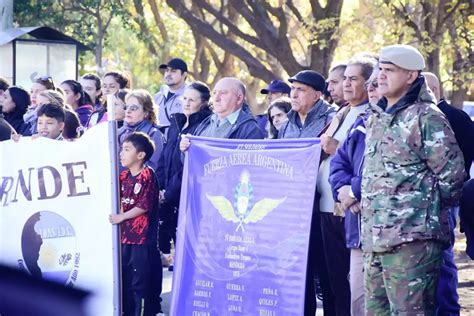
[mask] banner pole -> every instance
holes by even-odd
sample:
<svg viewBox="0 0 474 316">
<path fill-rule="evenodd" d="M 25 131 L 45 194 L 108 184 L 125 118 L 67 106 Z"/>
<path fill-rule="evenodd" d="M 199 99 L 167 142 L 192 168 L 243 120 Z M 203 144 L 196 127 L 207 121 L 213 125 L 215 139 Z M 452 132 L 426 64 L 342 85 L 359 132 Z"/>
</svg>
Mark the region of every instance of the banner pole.
<svg viewBox="0 0 474 316">
<path fill-rule="evenodd" d="M 107 95 L 108 115 L 108 132 L 110 157 L 112 202 L 112 214 L 118 214 L 120 210 L 119 201 L 118 165 L 118 148 L 117 127 L 117 123 L 115 120 L 114 95 Z M 122 294 L 121 289 L 122 289 L 121 270 L 121 247 L 119 225 L 112 225 L 112 237 L 113 243 L 112 247 L 114 267 L 113 266 L 114 286 L 114 294 L 113 298 L 114 316 L 120 316 L 122 313 L 121 298 Z"/>
</svg>

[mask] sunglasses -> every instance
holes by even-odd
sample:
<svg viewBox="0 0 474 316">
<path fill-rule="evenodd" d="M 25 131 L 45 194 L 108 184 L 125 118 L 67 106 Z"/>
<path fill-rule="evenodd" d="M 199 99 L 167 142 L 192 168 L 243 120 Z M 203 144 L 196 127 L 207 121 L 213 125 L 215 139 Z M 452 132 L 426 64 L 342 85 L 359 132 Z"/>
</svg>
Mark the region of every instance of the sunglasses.
<svg viewBox="0 0 474 316">
<path fill-rule="evenodd" d="M 55 87 L 54 82 L 51 76 L 41 76 L 35 79 L 38 81 L 41 81 L 46 83 L 47 82 L 51 84 L 53 88 L 54 91 Z"/>
<path fill-rule="evenodd" d="M 368 81 L 364 83 L 364 88 L 367 90 L 369 87 L 370 86 L 375 89 L 378 88 L 378 82 L 375 80 L 371 80 L 373 81 Z"/>
</svg>

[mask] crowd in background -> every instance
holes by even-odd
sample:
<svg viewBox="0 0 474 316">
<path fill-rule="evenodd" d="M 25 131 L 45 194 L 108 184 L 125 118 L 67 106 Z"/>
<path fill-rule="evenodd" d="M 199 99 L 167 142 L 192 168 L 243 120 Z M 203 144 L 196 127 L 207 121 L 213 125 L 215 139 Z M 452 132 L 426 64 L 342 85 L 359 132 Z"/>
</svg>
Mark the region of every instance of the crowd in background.
<svg viewBox="0 0 474 316">
<path fill-rule="evenodd" d="M 101 78 L 94 74 L 86 74 L 77 81 L 72 79 L 57 83 L 49 76 L 36 77 L 27 91 L 0 78 L 1 140 L 18 139 L 18 135 L 75 141 L 94 126 L 106 122 L 112 110 L 118 126 L 118 140 L 121 159 L 121 183 L 129 183 L 130 190 L 123 194 L 133 194 L 135 181 L 156 181 L 156 192 L 152 189 L 145 191 L 149 199 L 135 216 L 141 219 L 150 208 L 158 207 L 156 222 L 159 227 L 160 264 L 173 269 L 172 244 L 176 242 L 176 233 L 183 168 L 183 154 L 192 143 L 185 135 L 238 139 L 320 138 L 322 150 L 310 236 L 305 304 L 305 315 L 315 315 L 317 293 L 322 298 L 325 315 L 386 315 L 393 314 L 460 315 L 457 291 L 457 271 L 453 255 L 454 232 L 460 204 L 465 234 L 473 234 L 472 205 L 461 198 L 462 191 L 472 190 L 469 172 L 474 155 L 474 124 L 467 114 L 449 105 L 443 97 L 438 77 L 431 73 L 421 73 L 425 66 L 424 58 L 415 48 L 405 45 L 394 45 L 383 48 L 380 54 L 357 54 L 350 61 L 333 66 L 326 77 L 313 70 L 301 70 L 286 82 L 278 79 L 272 81 L 260 92 L 266 96 L 266 113 L 253 115 L 245 101 L 246 87 L 239 79 L 229 77 L 219 80 L 212 89 L 202 82 L 189 82 L 187 63 L 176 57 L 160 66 L 165 83 L 153 97 L 147 90 L 132 90 L 127 76 L 117 71 L 107 73 Z M 143 259 L 144 254 L 123 248 L 131 265 Z M 153 288 L 155 306 L 150 313 L 155 314 L 161 310 L 156 300 L 162 285 Z M 136 217 L 110 218 L 112 223 L 124 225 Z M 125 204 L 122 196 L 122 212 L 134 211 L 133 205 Z M 124 244 L 130 244 L 130 235 L 121 238 Z M 135 288 L 131 296 L 145 297 Z M 141 305 L 132 299 L 128 306 Z"/>
</svg>

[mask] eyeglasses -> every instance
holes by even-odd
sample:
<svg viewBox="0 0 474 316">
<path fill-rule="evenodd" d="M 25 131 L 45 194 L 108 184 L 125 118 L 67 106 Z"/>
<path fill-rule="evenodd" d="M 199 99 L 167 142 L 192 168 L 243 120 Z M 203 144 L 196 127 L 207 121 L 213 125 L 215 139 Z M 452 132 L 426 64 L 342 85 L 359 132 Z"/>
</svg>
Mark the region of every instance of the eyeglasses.
<svg viewBox="0 0 474 316">
<path fill-rule="evenodd" d="M 370 86 L 375 89 L 379 88 L 378 87 L 378 83 L 377 80 L 371 80 L 373 81 L 368 81 L 364 83 L 364 88 L 367 90 L 369 87 Z"/>
<path fill-rule="evenodd" d="M 128 105 L 124 108 L 128 111 L 132 111 L 133 112 L 137 111 L 141 109 L 141 106 L 140 105 L 132 104 L 130 105 Z"/>
</svg>

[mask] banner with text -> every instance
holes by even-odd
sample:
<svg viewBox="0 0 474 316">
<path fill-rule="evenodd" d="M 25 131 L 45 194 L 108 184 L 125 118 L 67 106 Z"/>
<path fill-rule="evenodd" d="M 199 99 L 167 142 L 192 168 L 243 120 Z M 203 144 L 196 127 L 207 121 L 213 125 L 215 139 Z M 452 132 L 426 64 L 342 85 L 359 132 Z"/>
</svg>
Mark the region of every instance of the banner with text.
<svg viewBox="0 0 474 316">
<path fill-rule="evenodd" d="M 225 315 L 229 314 L 258 315 L 302 315 L 304 310 L 305 281 L 309 235 L 320 152 L 319 139 L 285 140 L 233 140 L 190 137 L 191 143 L 185 162 L 176 249 L 171 309 L 171 315 Z"/>
<path fill-rule="evenodd" d="M 111 162 L 107 124 L 102 124 L 86 132 L 82 138 L 75 142 L 57 141 L 44 138 L 35 139 L 23 138 L 17 143 L 12 141 L 0 142 L 0 174 L 1 178 L 0 197 L 0 263 L 19 268 L 34 276 L 54 281 L 67 286 L 85 289 L 93 294 L 88 308 L 91 315 L 114 315 L 114 271 L 112 226 L 107 219 L 112 212 Z"/>
</svg>

